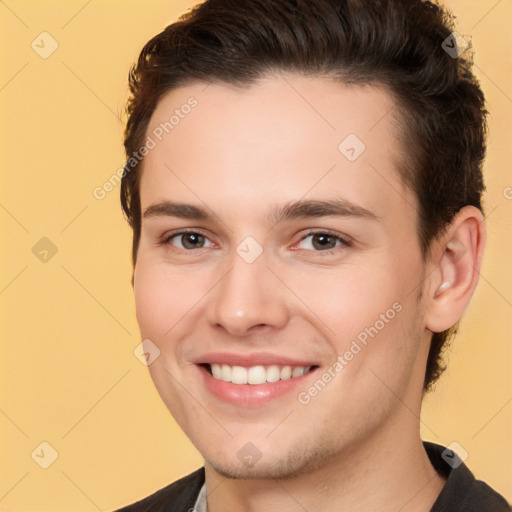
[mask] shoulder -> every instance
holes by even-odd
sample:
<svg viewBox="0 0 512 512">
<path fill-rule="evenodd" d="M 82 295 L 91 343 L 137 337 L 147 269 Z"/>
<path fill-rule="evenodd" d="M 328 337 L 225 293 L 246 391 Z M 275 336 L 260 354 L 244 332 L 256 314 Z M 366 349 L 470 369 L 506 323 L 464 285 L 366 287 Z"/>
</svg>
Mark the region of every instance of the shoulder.
<svg viewBox="0 0 512 512">
<path fill-rule="evenodd" d="M 463 503 L 466 508 L 460 509 L 463 510 L 484 512 L 482 511 L 497 512 L 510 512 L 512 508 L 506 501 L 505 498 L 494 490 L 483 481 L 474 480 L 473 484 Z"/>
<path fill-rule="evenodd" d="M 469 469 L 463 462 L 456 453 L 442 446 L 424 441 L 424 446 L 432 464 L 436 470 L 446 478 L 445 485 L 430 512 L 511 512 L 511 507 L 503 497 L 483 481 L 477 480 Z"/>
<path fill-rule="evenodd" d="M 141 500 L 122 508 L 116 510 L 116 512 L 187 512 L 194 507 L 195 502 L 202 486 L 205 480 L 204 467 L 177 481 L 161 489 Z"/>
</svg>

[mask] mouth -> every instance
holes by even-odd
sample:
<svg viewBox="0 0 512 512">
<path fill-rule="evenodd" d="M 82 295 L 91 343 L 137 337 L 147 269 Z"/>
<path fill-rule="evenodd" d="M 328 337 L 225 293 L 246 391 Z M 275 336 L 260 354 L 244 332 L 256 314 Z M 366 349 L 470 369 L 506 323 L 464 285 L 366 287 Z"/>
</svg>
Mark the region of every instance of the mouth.
<svg viewBox="0 0 512 512">
<path fill-rule="evenodd" d="M 295 379 L 301 377 L 318 368 L 316 365 L 302 366 L 280 365 L 257 365 L 248 367 L 233 365 L 214 363 L 207 363 L 200 365 L 205 368 L 214 379 L 220 381 L 237 385 L 262 385 L 266 383 L 273 383 Z"/>
<path fill-rule="evenodd" d="M 318 370 L 319 366 L 308 360 L 298 360 L 287 357 L 265 353 L 246 355 L 223 353 L 204 355 L 202 360 L 196 360 L 195 364 L 201 376 L 207 392 L 224 402 L 239 407 L 248 408 L 259 407 L 278 400 L 295 400 L 294 396 L 302 387 L 306 388 L 314 373 Z"/>
</svg>

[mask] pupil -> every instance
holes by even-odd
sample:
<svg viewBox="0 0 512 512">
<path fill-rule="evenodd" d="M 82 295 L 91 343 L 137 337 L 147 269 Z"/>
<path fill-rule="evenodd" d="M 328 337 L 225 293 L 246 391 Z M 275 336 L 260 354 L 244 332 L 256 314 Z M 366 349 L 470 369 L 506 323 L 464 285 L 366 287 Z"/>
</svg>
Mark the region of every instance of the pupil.
<svg viewBox="0 0 512 512">
<path fill-rule="evenodd" d="M 183 245 L 188 248 L 196 248 L 201 245 L 202 239 L 205 238 L 201 235 L 195 234 L 192 233 L 185 236 L 184 240 Z"/>
<path fill-rule="evenodd" d="M 325 249 L 334 248 L 335 244 L 335 242 L 334 238 L 328 235 L 315 235 L 313 238 L 313 245 L 318 249 Z"/>
</svg>

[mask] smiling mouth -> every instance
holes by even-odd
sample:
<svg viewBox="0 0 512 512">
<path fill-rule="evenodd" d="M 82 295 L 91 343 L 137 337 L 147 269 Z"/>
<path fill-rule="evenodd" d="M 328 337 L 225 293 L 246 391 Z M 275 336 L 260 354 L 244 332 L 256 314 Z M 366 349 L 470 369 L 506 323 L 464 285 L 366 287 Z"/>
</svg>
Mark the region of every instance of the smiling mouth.
<svg viewBox="0 0 512 512">
<path fill-rule="evenodd" d="M 272 365 L 266 366 L 260 365 L 248 367 L 238 366 L 233 366 L 225 364 L 202 364 L 214 379 L 225 382 L 241 385 L 258 385 L 277 382 L 281 380 L 288 380 L 300 377 L 317 368 L 317 366 L 292 366 L 288 365 L 284 366 Z"/>
</svg>

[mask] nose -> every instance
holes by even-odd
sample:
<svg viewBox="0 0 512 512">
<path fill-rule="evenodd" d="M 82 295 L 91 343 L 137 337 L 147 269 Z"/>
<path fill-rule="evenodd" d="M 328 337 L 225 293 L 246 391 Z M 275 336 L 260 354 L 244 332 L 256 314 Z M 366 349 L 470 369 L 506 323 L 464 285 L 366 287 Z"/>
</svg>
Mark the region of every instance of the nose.
<svg viewBox="0 0 512 512">
<path fill-rule="evenodd" d="M 283 284 L 267 266 L 264 256 L 262 254 L 255 262 L 248 263 L 234 253 L 230 270 L 215 288 L 210 297 L 207 315 L 210 325 L 223 330 L 236 337 L 248 336 L 257 332 L 261 333 L 283 328 L 289 320 L 289 309 Z"/>
</svg>

